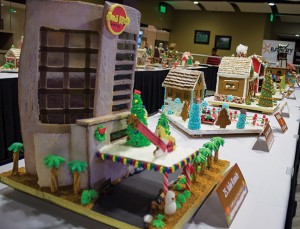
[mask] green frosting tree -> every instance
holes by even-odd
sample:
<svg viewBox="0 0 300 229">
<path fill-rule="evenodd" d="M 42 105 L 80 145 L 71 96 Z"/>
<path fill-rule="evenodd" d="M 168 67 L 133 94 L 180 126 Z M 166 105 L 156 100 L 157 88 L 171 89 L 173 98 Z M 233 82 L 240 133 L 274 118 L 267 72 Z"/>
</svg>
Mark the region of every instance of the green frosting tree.
<svg viewBox="0 0 300 229">
<path fill-rule="evenodd" d="M 166 134 L 169 135 L 171 134 L 170 129 L 169 122 L 166 115 L 164 114 L 166 113 L 162 113 L 158 121 L 157 127 L 160 126 L 162 126 L 165 130 Z"/>
<path fill-rule="evenodd" d="M 19 167 L 18 164 L 19 160 L 20 152 L 24 152 L 24 148 L 22 143 L 18 142 L 16 142 L 12 144 L 8 149 L 8 150 L 13 152 L 13 164 L 12 175 L 18 175 L 18 171 Z"/>
<path fill-rule="evenodd" d="M 236 126 L 237 129 L 244 129 L 245 128 L 246 120 L 246 115 L 241 113 L 238 118 L 238 120 Z"/>
<path fill-rule="evenodd" d="M 207 164 L 208 169 L 210 169 L 212 164 L 212 151 L 216 151 L 218 149 L 216 144 L 215 143 L 210 141 L 211 142 L 204 143 L 203 146 L 204 147 L 210 150 L 208 151 L 203 151 L 202 153 L 207 157 L 208 165 Z"/>
<path fill-rule="evenodd" d="M 258 104 L 259 106 L 268 107 L 273 107 L 273 103 L 272 94 L 274 86 L 273 83 L 271 73 L 267 73 L 264 79 L 262 86 L 261 94 L 259 98 Z"/>
<path fill-rule="evenodd" d="M 81 199 L 81 204 L 86 205 L 90 204 L 92 201 L 93 200 L 97 199 L 98 198 L 98 194 L 96 190 L 90 189 L 92 190 L 85 190 L 82 192 Z"/>
<path fill-rule="evenodd" d="M 65 159 L 62 157 L 56 155 L 50 154 L 48 154 L 44 159 L 44 165 L 50 168 L 51 168 L 51 192 L 57 192 L 58 190 L 58 178 L 57 174 L 58 170 L 61 165 L 61 164 L 65 163 Z"/>
<path fill-rule="evenodd" d="M 85 170 L 87 166 L 87 162 L 82 161 L 78 161 L 74 160 L 67 163 L 67 164 L 73 175 L 73 186 L 74 194 L 78 194 L 80 190 L 81 180 L 80 174 L 85 171 Z"/>
<path fill-rule="evenodd" d="M 225 140 L 223 138 L 219 137 L 213 137 L 210 141 L 214 143 L 215 143 L 215 144 L 217 148 L 215 151 L 214 160 L 214 162 L 217 162 L 218 160 L 219 154 L 219 150 L 220 146 L 224 146 Z"/>
<path fill-rule="evenodd" d="M 286 82 L 285 75 L 281 75 L 283 76 L 280 76 L 280 89 L 283 93 L 285 91 L 286 87 Z"/>
<path fill-rule="evenodd" d="M 128 123 L 127 132 L 127 145 L 135 147 L 141 147 L 150 145 L 150 141 L 141 133 L 129 124 Z M 136 90 L 135 91 L 133 97 L 131 112 L 132 115 L 136 115 L 141 123 L 143 123 L 146 127 L 147 125 L 147 118 L 145 109 L 143 107 L 143 103 L 140 95 L 140 91 Z"/>
</svg>

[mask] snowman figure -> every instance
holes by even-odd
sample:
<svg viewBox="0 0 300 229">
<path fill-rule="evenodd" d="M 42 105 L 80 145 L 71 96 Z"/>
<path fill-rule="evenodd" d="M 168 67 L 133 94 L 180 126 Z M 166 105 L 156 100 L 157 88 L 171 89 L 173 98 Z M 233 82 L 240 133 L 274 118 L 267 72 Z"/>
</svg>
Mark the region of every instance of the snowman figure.
<svg viewBox="0 0 300 229">
<path fill-rule="evenodd" d="M 175 193 L 172 191 L 168 191 L 165 197 L 165 204 L 164 211 L 166 215 L 171 215 L 175 213 L 176 211 L 176 210 Z"/>
</svg>

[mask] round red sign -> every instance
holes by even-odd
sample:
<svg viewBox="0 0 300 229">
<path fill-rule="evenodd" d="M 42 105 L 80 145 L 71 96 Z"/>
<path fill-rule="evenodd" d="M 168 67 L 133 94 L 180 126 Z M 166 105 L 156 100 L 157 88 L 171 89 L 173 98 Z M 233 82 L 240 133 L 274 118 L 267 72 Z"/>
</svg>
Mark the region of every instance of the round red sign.
<svg viewBox="0 0 300 229">
<path fill-rule="evenodd" d="M 127 25 L 129 25 L 130 21 L 129 17 L 127 17 L 127 15 L 126 11 L 124 7 L 118 4 L 113 4 L 115 5 L 112 5 L 106 15 L 106 24 L 108 29 L 112 34 L 117 35 L 121 34 L 124 30 Z"/>
</svg>

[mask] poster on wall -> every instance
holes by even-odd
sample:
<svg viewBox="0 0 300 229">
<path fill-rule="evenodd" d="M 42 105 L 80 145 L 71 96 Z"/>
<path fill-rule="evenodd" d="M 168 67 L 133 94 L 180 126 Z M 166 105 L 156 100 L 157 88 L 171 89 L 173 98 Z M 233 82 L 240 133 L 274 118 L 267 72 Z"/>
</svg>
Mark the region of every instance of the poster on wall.
<svg viewBox="0 0 300 229">
<path fill-rule="evenodd" d="M 263 40 L 262 49 L 262 56 L 265 58 L 270 62 L 271 66 L 277 66 L 277 52 L 278 46 L 279 44 L 283 45 L 287 45 L 286 49 L 287 55 L 287 63 L 293 63 L 294 52 L 295 48 L 295 42 L 286 41 L 272 40 Z"/>
</svg>

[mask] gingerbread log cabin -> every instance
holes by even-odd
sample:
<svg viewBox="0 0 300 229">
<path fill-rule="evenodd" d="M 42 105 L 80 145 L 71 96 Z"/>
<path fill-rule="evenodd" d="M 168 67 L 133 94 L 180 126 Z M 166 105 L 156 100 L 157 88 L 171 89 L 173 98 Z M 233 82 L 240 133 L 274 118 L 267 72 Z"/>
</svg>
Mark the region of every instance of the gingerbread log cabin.
<svg viewBox="0 0 300 229">
<path fill-rule="evenodd" d="M 19 84 L 19 103 L 21 127 L 24 146 L 26 172 L 30 174 L 36 174 L 39 179 L 38 184 L 42 187 L 50 187 L 49 170 L 43 165 L 43 160 L 47 154 L 54 154 L 64 157 L 66 161 L 79 160 L 88 162 L 88 168 L 82 177 L 81 188 L 95 187 L 99 182 L 109 178 L 113 180 L 125 174 L 127 168 L 119 164 L 95 159 L 95 153 L 100 146 L 108 143 L 124 135 L 127 126 L 126 121 L 131 105 L 134 76 L 135 60 L 140 22 L 140 13 L 131 7 L 105 2 L 104 6 L 80 2 L 76 2 L 48 0 L 26 0 L 26 11 L 25 34 L 20 63 Z M 71 184 L 72 176 L 65 163 L 59 171 L 59 186 Z M 102 143 L 95 140 L 94 133 L 100 124 L 104 126 L 106 138 Z"/>
</svg>

